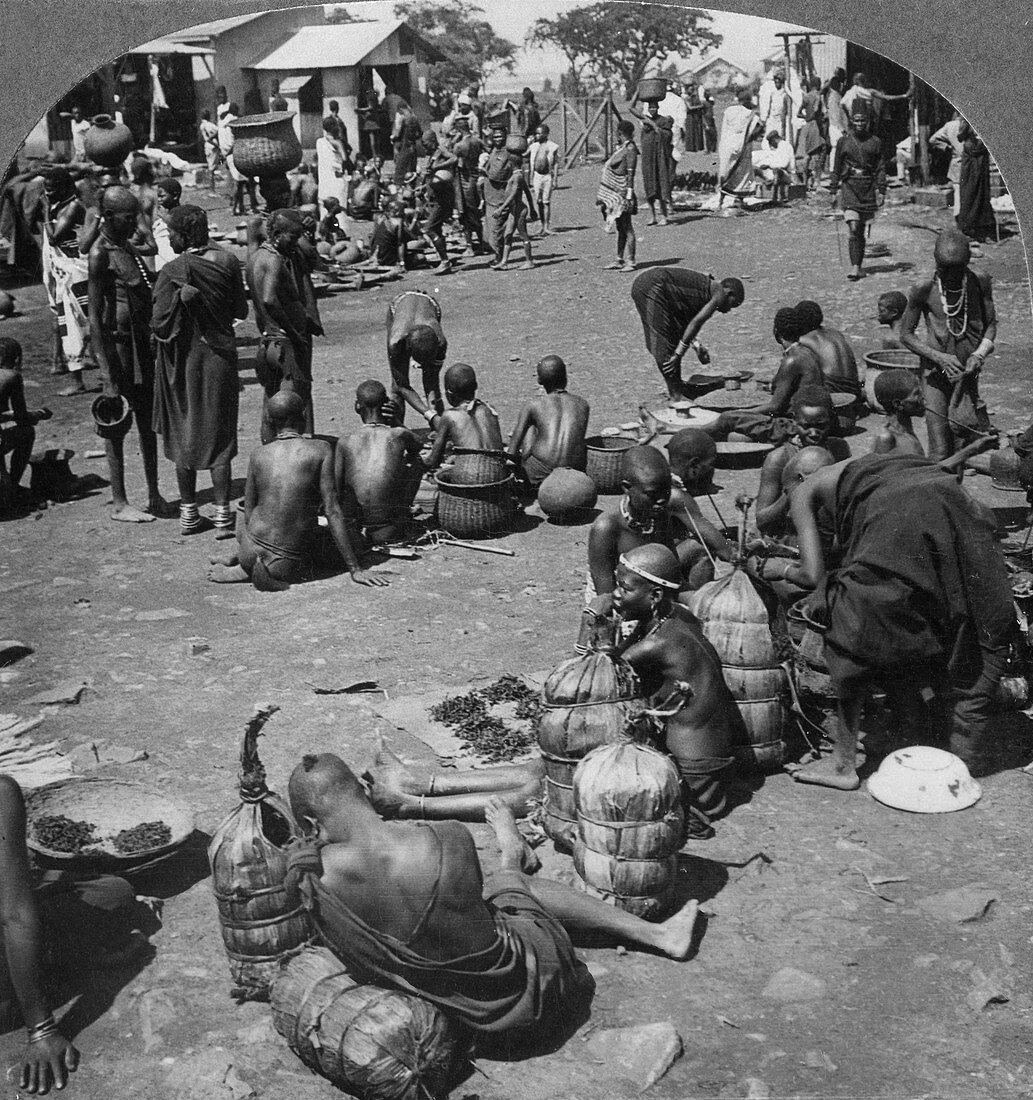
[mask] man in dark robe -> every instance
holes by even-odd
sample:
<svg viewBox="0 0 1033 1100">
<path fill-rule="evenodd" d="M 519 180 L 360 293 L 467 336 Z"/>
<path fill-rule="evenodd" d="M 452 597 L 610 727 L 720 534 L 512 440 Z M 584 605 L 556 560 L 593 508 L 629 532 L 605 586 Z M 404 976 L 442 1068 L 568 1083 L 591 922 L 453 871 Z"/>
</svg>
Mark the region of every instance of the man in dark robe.
<svg viewBox="0 0 1033 1100">
<path fill-rule="evenodd" d="M 848 231 L 848 245 L 851 268 L 847 278 L 857 282 L 862 276 L 862 268 L 871 221 L 885 200 L 887 185 L 886 167 L 881 141 L 872 134 L 871 106 L 860 100 L 855 103 L 851 118 L 852 130 L 841 137 L 836 150 L 835 169 L 831 184 L 834 205 L 839 202 Z"/>
<path fill-rule="evenodd" d="M 649 102 L 646 115 L 638 115 L 642 122 L 641 149 L 642 178 L 645 197 L 650 207 L 651 217 L 647 225 L 666 225 L 674 172 L 673 147 L 673 121 L 670 117 L 659 114 L 659 103 Z M 659 219 L 656 213 L 659 204 Z"/>
<path fill-rule="evenodd" d="M 193 534 L 208 525 L 199 515 L 196 500 L 196 476 L 199 469 L 211 470 L 217 536 L 229 537 L 235 525 L 230 506 L 231 462 L 237 451 L 237 424 L 239 397 L 236 344 L 232 320 L 247 317 L 248 306 L 239 260 L 209 242 L 207 215 L 198 206 L 177 206 L 168 217 L 169 239 L 176 258 L 162 268 L 155 283 L 152 327 L 156 342 L 155 431 L 162 436 L 166 457 L 175 464 L 180 494 L 180 526 L 183 534 Z"/>
<path fill-rule="evenodd" d="M 958 134 L 962 142 L 959 188 L 960 196 L 960 208 L 956 220 L 958 229 L 972 241 L 981 242 L 996 234 L 996 220 L 991 202 L 990 175 L 990 156 L 985 144 L 964 120 Z"/>
<path fill-rule="evenodd" d="M 943 742 L 977 774 L 985 772 L 989 759 L 989 717 L 1017 626 L 1009 581 L 989 515 L 964 492 L 954 475 L 922 456 L 895 453 L 869 455 L 817 471 L 794 494 L 790 508 L 799 541 L 802 571 L 817 588 L 808 613 L 824 627 L 824 653 L 838 702 L 839 721 L 831 757 L 793 772 L 798 781 L 849 790 L 857 789 L 856 748 L 863 700 L 874 683 L 884 688 L 897 713 L 907 705 L 918 718 L 918 732 L 932 742 Z M 817 519 L 822 509 L 834 516 L 839 566 L 827 573 Z"/>
</svg>

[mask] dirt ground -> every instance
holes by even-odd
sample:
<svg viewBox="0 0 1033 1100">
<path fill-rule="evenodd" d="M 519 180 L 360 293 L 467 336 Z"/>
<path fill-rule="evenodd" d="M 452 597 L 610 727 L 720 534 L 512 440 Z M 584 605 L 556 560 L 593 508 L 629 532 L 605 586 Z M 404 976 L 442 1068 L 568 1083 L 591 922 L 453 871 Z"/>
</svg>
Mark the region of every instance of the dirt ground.
<svg viewBox="0 0 1033 1100">
<path fill-rule="evenodd" d="M 865 793 L 839 794 L 772 776 L 705 841 L 688 844 L 680 863 L 680 891 L 699 899 L 708 918 L 694 958 L 683 963 L 594 943 L 579 947 L 597 982 L 590 1020 L 561 1049 L 516 1063 L 484 1058 L 452 1095 L 470 1100 L 571 1100 L 636 1096 L 643 1080 L 619 1063 L 620 1042 L 591 1042 L 599 1031 L 670 1020 L 682 1036 L 685 1054 L 649 1093 L 658 1097 L 1033 1097 L 1033 1004 L 1029 992 L 1033 898 L 1028 875 L 1032 777 L 1019 769 L 1033 757 L 1028 718 L 1009 722 L 1005 768 L 983 781 L 983 799 L 965 813 L 913 816 L 882 807 Z M 147 760 L 92 772 L 148 779 L 192 807 L 206 836 L 236 803 L 237 756 L 243 723 L 258 700 L 280 705 L 259 747 L 272 783 L 280 790 L 302 751 L 333 751 L 362 768 L 380 730 L 405 757 L 431 759 L 430 749 L 376 719 L 368 698 L 315 692 L 372 678 L 392 697 L 551 667 L 572 654 L 586 559 L 587 527 L 553 527 L 532 510 L 523 530 L 499 541 L 512 558 L 441 547 L 390 567 L 390 588 L 367 591 L 340 575 L 272 595 L 205 582 L 211 534 L 182 539 L 175 520 L 137 527 L 109 522 L 103 460 L 85 459 L 96 448 L 87 399 L 56 397 L 62 381 L 49 376 L 49 315 L 39 286 L 15 289 L 20 314 L 0 327 L 25 345 L 29 402 L 55 410 L 38 442 L 74 448 L 73 470 L 96 480 L 91 496 L 0 525 L 0 636 L 20 638 L 36 649 L 0 682 L 3 711 L 32 713 L 24 700 L 59 681 L 82 678 L 89 686 L 79 705 L 54 709 L 39 732 L 73 746 L 100 743 L 146 751 Z M 536 245 L 534 272 L 493 273 L 481 259 L 440 280 L 417 272 L 398 284 L 323 299 L 326 338 L 315 341 L 317 430 L 337 434 L 354 426 L 353 388 L 366 377 L 386 378 L 383 325 L 388 302 L 403 287 L 422 287 L 440 295 L 452 358 L 471 362 L 507 430 L 534 384 L 535 362 L 551 351 L 568 361 L 572 389 L 590 398 L 595 431 L 633 419 L 639 402 L 661 404 L 662 388 L 629 296 L 631 276 L 602 270 L 614 251 L 593 207 L 597 168 L 566 174 L 555 197 L 556 236 Z M 81 1098 L 330 1098 L 333 1087 L 310 1074 L 271 1030 L 267 1006 L 234 1006 L 200 839 L 166 879 L 138 882 L 139 892 L 165 898 L 153 959 L 135 971 L 80 980 L 68 1023 L 85 1058 L 73 1088 Z M 949 213 L 893 204 L 877 219 L 872 240 L 887 247 L 860 284 L 847 284 L 825 198 L 725 220 L 683 211 L 667 229 L 640 226 L 640 266 L 677 263 L 746 281 L 745 306 L 707 325 L 715 366 L 771 370 L 778 360 L 770 325 L 775 308 L 809 296 L 865 351 L 877 346 L 876 298 L 930 268 L 933 235 L 904 223 L 946 224 Z M 1009 237 L 973 265 L 992 272 L 1001 320 L 999 344 L 985 371 L 984 390 L 999 428 L 1029 424 L 1030 300 L 1026 265 L 1019 237 Z M 921 903 L 948 890 L 974 884 L 996 898 L 982 918 L 963 924 Z M 237 488 L 258 437 L 259 390 L 245 362 Z M 967 482 L 1007 522 L 1017 519 L 1015 494 L 994 493 L 978 475 Z M 755 486 L 756 474 L 719 474 L 719 507 L 730 516 L 735 492 Z M 542 874 L 570 879 L 573 868 L 547 845 Z M 139 456 L 130 460 L 130 500 L 144 502 Z M 488 828 L 472 827 L 487 868 L 495 858 Z M 20 1047 L 18 1033 L 0 1037 L 0 1057 L 7 1066 Z M 222 200 L 206 200 L 222 229 L 235 224 Z M 163 487 L 175 499 L 174 470 L 163 460 Z"/>
</svg>

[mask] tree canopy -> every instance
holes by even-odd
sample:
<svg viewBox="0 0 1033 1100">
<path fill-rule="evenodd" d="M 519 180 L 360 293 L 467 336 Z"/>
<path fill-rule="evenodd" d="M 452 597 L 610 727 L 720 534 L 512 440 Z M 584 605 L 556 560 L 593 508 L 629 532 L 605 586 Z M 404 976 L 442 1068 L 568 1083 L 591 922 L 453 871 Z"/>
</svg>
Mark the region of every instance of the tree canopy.
<svg viewBox="0 0 1033 1100">
<path fill-rule="evenodd" d="M 619 86 L 630 99 L 637 84 L 651 68 L 662 66 L 669 54 L 702 53 L 721 44 L 722 37 L 712 30 L 710 16 L 699 10 L 649 5 L 640 6 L 617 2 L 601 2 L 561 13 L 554 19 L 538 18 L 526 36 L 528 46 L 553 45 L 567 56 L 572 80 L 580 85 L 588 72 L 612 87 Z"/>
<path fill-rule="evenodd" d="M 449 60 L 432 65 L 429 76 L 429 91 L 437 98 L 463 89 L 472 84 L 480 85 L 496 71 L 513 71 L 517 46 L 496 34 L 490 23 L 481 18 L 484 10 L 467 0 L 449 0 L 445 3 L 422 0 L 405 0 L 394 7 L 396 17 L 407 22 L 415 31 L 442 50 Z"/>
</svg>

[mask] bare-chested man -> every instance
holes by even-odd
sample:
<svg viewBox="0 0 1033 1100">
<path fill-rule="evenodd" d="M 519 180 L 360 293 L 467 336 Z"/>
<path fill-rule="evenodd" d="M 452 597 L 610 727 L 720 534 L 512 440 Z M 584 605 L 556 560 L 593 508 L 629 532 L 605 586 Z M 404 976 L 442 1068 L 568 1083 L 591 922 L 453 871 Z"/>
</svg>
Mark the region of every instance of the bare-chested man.
<svg viewBox="0 0 1033 1100">
<path fill-rule="evenodd" d="M 304 430 L 310 435 L 314 429 L 311 389 L 312 385 L 312 349 L 308 315 L 292 262 L 302 231 L 301 223 L 278 210 L 268 219 L 267 238 L 257 246 L 248 260 L 248 281 L 255 308 L 256 320 L 262 336 L 255 363 L 256 374 L 264 390 L 261 435 L 262 443 L 270 443 L 275 435 L 269 412 L 269 401 L 285 384 L 302 399 L 304 410 Z"/>
<path fill-rule="evenodd" d="M 694 900 L 664 923 L 652 924 L 553 880 L 525 875 L 520 870 L 525 847 L 509 809 L 493 802 L 487 813 L 499 844 L 502 866 L 486 887 L 472 834 L 459 823 L 406 824 L 382 821 L 355 775 L 336 755 L 305 756 L 289 782 L 290 803 L 307 841 L 290 856 L 287 890 L 298 889 L 325 942 L 352 972 L 379 984 L 418 993 L 478 1034 L 519 1036 L 552 1027 L 582 1008 L 591 991 L 566 930 L 598 931 L 682 960 L 689 955 L 698 908 Z"/>
<path fill-rule="evenodd" d="M 727 809 L 728 784 L 734 772 L 734 747 L 749 742 L 743 720 L 723 676 L 720 658 L 705 636 L 697 619 L 676 600 L 681 584 L 681 563 L 668 547 L 650 543 L 624 552 L 618 562 L 614 607 L 619 618 L 636 626 L 618 650 L 637 672 L 643 692 L 654 708 L 667 713 L 664 723 L 665 746 L 677 765 L 682 779 L 689 835 L 710 836 L 710 823 Z"/>
<path fill-rule="evenodd" d="M 279 591 L 311 575 L 320 558 L 331 564 L 331 539 L 355 583 L 368 586 L 386 586 L 385 578 L 363 569 L 350 540 L 341 506 L 335 491 L 333 446 L 325 440 L 304 437 L 305 420 L 304 406 L 298 394 L 282 390 L 268 401 L 269 420 L 274 432 L 274 439 L 251 454 L 245 490 L 244 523 L 237 527 L 238 552 L 223 558 L 213 558 L 209 579 L 217 583 L 251 582 L 262 591 Z M 317 518 L 321 505 L 328 521 L 329 537 L 321 531 Z"/>
<path fill-rule="evenodd" d="M 879 298 L 877 304 L 877 318 L 880 325 L 888 328 L 888 333 L 881 338 L 881 346 L 885 349 L 903 349 L 900 332 L 903 316 L 907 308 L 908 297 L 897 290 L 882 294 Z"/>
<path fill-rule="evenodd" d="M 335 484 L 347 521 L 362 529 L 368 544 L 377 545 L 398 541 L 405 537 L 411 518 L 410 510 L 424 470 L 419 458 L 421 446 L 415 435 L 403 427 L 395 427 L 384 420 L 384 407 L 388 400 L 385 388 L 381 382 L 369 380 L 359 385 L 356 392 L 355 410 L 362 420 L 362 427 L 337 441 L 335 457 Z"/>
<path fill-rule="evenodd" d="M 716 444 L 705 431 L 690 428 L 683 429 L 671 436 L 667 446 L 667 453 L 672 475 L 671 511 L 685 526 L 686 531 L 715 558 L 731 560 L 734 549 L 723 532 L 704 516 L 696 498 L 712 493 L 717 452 Z M 692 567 L 688 577 L 689 587 L 694 588 L 712 579 L 712 575 L 695 577 L 695 573 L 708 559 L 700 554 L 700 561 Z M 684 570 L 686 563 L 685 554 L 679 549 Z"/>
<path fill-rule="evenodd" d="M 801 345 L 811 349 L 819 358 L 826 384 L 832 393 L 848 393 L 856 398 L 861 392 L 855 351 L 845 333 L 825 325 L 823 312 L 819 304 L 810 300 L 801 300 L 795 307 L 803 322 L 808 328 L 800 338 Z"/>
<path fill-rule="evenodd" d="M 386 319 L 387 347 L 393 395 L 399 406 L 399 414 L 404 420 L 404 404 L 409 405 L 431 424 L 444 409 L 440 387 L 440 375 L 447 352 L 447 341 L 441 325 L 441 309 L 437 299 L 423 291 L 409 290 L 399 295 L 391 302 Z M 419 397 L 410 380 L 410 361 L 415 361 L 421 369 L 424 398 Z"/>
<path fill-rule="evenodd" d="M 968 239 L 957 230 L 944 230 L 934 246 L 935 276 L 913 286 L 908 294 L 908 305 L 901 323 L 900 338 L 904 346 L 919 356 L 925 369 L 925 401 L 931 458 L 939 460 L 948 457 L 957 449 L 966 433 L 948 418 L 952 406 L 965 399 L 972 404 L 969 418 L 987 421 L 978 390 L 978 376 L 993 348 L 998 329 L 990 275 L 977 275 L 968 268 L 971 251 Z M 917 336 L 918 323 L 925 319 L 927 336 L 925 341 Z"/>
<path fill-rule="evenodd" d="M 104 437 L 113 501 L 112 520 L 140 523 L 173 514 L 158 490 L 157 441 L 152 425 L 154 377 L 154 362 L 151 349 L 152 275 L 130 239 L 138 228 L 139 204 L 135 196 L 123 187 L 108 187 L 101 196 L 101 230 L 89 253 L 89 321 L 92 346 L 100 369 L 104 397 L 125 399 L 135 417 L 148 495 L 147 510 L 141 511 L 128 505 L 125 487 L 124 448 L 125 434 Z"/>
<path fill-rule="evenodd" d="M 830 437 L 835 415 L 830 394 L 824 386 L 806 386 L 800 388 L 792 399 L 791 408 L 794 423 L 793 434 L 789 439 L 766 456 L 761 472 L 759 491 L 756 500 L 756 524 L 761 534 L 779 536 L 785 532 L 789 510 L 789 499 L 782 485 L 783 473 L 788 463 L 805 448 L 812 447 L 826 448 L 838 462 L 850 457 L 850 447 L 844 439 Z"/>
<path fill-rule="evenodd" d="M 765 442 L 782 442 L 791 432 L 791 422 L 786 420 L 793 396 L 802 385 L 824 385 L 821 361 L 812 349 L 804 346 L 800 341 L 807 330 L 805 322 L 795 308 L 783 307 L 776 311 L 773 326 L 774 338 L 784 351 L 771 386 L 771 395 L 765 402 L 742 409 L 723 413 L 708 431 L 715 439 L 725 439 L 734 433 L 746 439 Z"/>
<path fill-rule="evenodd" d="M 28 410 L 25 403 L 22 369 L 22 347 L 17 341 L 9 337 L 0 337 L 0 511 L 18 494 L 19 486 L 31 455 L 35 439 L 35 424 L 52 416 L 49 409 Z"/>
<path fill-rule="evenodd" d="M 477 397 L 477 380 L 475 370 L 467 364 L 455 363 L 444 374 L 445 395 L 451 407 L 435 420 L 436 435 L 434 443 L 424 465 L 430 469 L 436 468 L 445 457 L 446 447 L 451 446 L 454 452 L 493 453 L 502 456 L 504 444 L 497 414 L 491 407 Z"/>
<path fill-rule="evenodd" d="M 555 468 L 585 469 L 587 457 L 586 433 L 590 412 L 589 404 L 584 398 L 567 392 L 567 367 L 559 356 L 547 355 L 537 365 L 537 379 L 544 393 L 525 404 L 521 410 L 509 443 L 508 453 L 514 461 L 520 461 L 527 480 L 535 490 Z M 532 433 L 529 445 L 524 446 L 528 433 Z"/>
</svg>

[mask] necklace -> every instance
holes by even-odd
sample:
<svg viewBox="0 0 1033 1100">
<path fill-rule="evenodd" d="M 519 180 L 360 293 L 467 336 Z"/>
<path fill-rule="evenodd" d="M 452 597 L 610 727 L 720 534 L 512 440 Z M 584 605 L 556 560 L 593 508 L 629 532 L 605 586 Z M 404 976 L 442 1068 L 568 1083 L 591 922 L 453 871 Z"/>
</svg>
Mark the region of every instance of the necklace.
<svg viewBox="0 0 1033 1100">
<path fill-rule="evenodd" d="M 634 519 L 631 513 L 628 497 L 624 496 L 621 501 L 620 506 L 620 513 L 629 530 L 635 533 L 648 536 L 654 534 L 656 527 L 655 520 L 650 520 L 646 525 Z"/>
<path fill-rule="evenodd" d="M 953 305 L 948 301 L 947 292 L 943 285 L 939 275 L 936 278 L 937 287 L 943 307 L 948 331 L 951 336 L 957 339 L 965 335 L 968 327 L 968 278 L 963 276 L 962 284 L 957 301 Z M 956 329 L 953 323 L 958 316 L 962 317 L 960 329 Z"/>
</svg>

